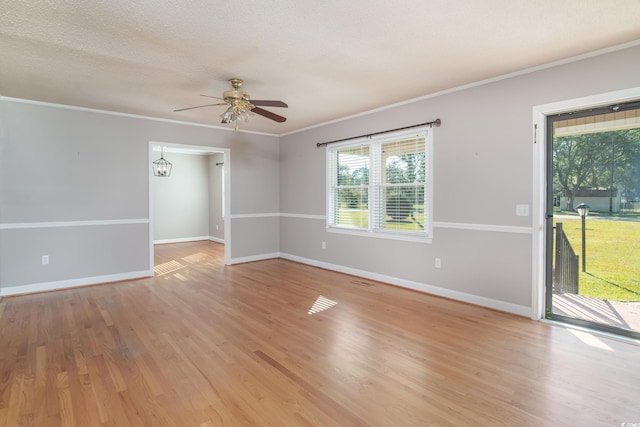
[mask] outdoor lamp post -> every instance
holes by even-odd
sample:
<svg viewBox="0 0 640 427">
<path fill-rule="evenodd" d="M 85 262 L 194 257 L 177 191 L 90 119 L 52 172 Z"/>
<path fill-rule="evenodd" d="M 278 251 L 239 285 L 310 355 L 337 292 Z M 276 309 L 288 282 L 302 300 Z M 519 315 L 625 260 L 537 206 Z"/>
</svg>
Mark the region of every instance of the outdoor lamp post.
<svg viewBox="0 0 640 427">
<path fill-rule="evenodd" d="M 586 273 L 586 238 L 585 227 L 586 217 L 588 214 L 591 207 L 583 203 L 581 203 L 575 208 L 581 218 L 582 232 L 582 271 Z"/>
</svg>

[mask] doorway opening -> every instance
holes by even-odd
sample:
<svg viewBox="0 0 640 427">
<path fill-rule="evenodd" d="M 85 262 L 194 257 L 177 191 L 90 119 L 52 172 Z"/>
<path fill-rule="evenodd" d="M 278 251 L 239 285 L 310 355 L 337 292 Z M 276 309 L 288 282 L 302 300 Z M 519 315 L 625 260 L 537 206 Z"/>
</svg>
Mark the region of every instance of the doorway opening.
<svg viewBox="0 0 640 427">
<path fill-rule="evenodd" d="M 544 312 L 546 318 L 640 340 L 640 236 L 640 99 L 595 107 L 546 115 L 546 207 L 545 284 Z"/>
<path fill-rule="evenodd" d="M 183 243 L 207 240 L 223 245 L 224 264 L 230 264 L 231 245 L 230 218 L 230 149 L 150 141 L 148 150 L 149 180 L 148 194 L 149 200 L 149 270 L 154 272 L 155 243 Z M 165 159 L 173 163 L 170 176 L 154 176 L 151 166 L 156 157 L 160 157 L 162 151 Z"/>
</svg>

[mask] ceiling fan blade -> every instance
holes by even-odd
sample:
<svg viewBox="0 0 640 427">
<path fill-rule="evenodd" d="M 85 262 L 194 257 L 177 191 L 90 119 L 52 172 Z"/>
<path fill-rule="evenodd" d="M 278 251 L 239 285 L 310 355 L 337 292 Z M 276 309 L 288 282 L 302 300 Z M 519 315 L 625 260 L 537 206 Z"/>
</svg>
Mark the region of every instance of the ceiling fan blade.
<svg viewBox="0 0 640 427">
<path fill-rule="evenodd" d="M 279 123 L 285 122 L 286 118 L 277 114 L 271 112 L 263 109 L 259 107 L 254 107 L 251 111 L 262 116 L 270 119 L 275 121 Z"/>
<path fill-rule="evenodd" d="M 212 96 L 204 94 L 200 94 L 200 96 L 205 97 L 217 99 L 222 100 L 224 99 L 219 97 L 213 96 Z"/>
<path fill-rule="evenodd" d="M 281 101 L 271 100 L 250 100 L 250 102 L 254 105 L 259 106 L 280 107 L 287 108 L 288 106 L 285 102 Z"/>
<path fill-rule="evenodd" d="M 212 106 L 227 105 L 226 103 L 218 103 L 214 104 L 209 104 L 191 107 L 184 108 L 180 109 L 172 110 L 175 112 L 185 111 L 188 110 L 195 109 L 199 108 Z"/>
</svg>

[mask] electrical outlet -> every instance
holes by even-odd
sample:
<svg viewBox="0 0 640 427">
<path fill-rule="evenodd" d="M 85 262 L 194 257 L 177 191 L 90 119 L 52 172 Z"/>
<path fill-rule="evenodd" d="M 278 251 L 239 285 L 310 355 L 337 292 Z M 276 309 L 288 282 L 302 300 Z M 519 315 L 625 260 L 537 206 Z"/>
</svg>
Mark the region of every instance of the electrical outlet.
<svg viewBox="0 0 640 427">
<path fill-rule="evenodd" d="M 322 241 L 322 249 L 326 249 L 326 242 L 324 241 Z"/>
<path fill-rule="evenodd" d="M 441 259 L 439 258 L 435 258 L 435 268 L 441 268 Z"/>
<path fill-rule="evenodd" d="M 44 265 L 48 265 L 49 263 L 49 256 L 47 255 L 43 255 L 42 258 L 42 264 Z"/>
</svg>

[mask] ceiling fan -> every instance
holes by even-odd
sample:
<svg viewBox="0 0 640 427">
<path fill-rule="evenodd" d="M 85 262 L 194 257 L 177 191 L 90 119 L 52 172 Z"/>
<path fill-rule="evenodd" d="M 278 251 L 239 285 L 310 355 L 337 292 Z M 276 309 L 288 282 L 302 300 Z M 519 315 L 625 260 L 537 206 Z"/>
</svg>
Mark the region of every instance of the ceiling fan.
<svg viewBox="0 0 640 427">
<path fill-rule="evenodd" d="M 286 118 L 267 110 L 259 107 L 263 106 L 288 108 L 287 104 L 281 101 L 271 100 L 251 100 L 250 95 L 242 90 L 243 80 L 235 78 L 231 78 L 229 82 L 234 90 L 224 91 L 222 98 L 208 95 L 202 95 L 200 96 L 218 99 L 225 101 L 220 103 L 208 104 L 174 110 L 176 112 L 211 106 L 228 106 L 227 110 L 220 115 L 223 124 L 236 123 L 236 131 L 239 121 L 247 121 L 255 114 L 257 114 L 280 123 L 285 122 Z"/>
</svg>

